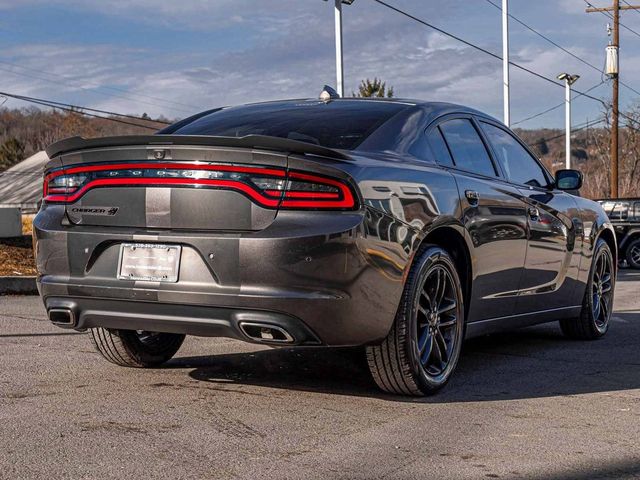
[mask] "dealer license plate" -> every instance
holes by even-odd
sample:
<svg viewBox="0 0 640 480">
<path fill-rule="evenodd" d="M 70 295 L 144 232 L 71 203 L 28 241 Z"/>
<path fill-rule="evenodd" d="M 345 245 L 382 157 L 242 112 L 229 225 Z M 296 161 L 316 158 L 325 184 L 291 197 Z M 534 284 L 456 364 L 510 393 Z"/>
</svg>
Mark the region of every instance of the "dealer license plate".
<svg viewBox="0 0 640 480">
<path fill-rule="evenodd" d="M 122 243 L 120 249 L 120 259 L 118 271 L 118 279 L 164 282 L 177 282 L 181 252 L 181 246 L 173 245 L 150 244 L 136 243 Z"/>
</svg>

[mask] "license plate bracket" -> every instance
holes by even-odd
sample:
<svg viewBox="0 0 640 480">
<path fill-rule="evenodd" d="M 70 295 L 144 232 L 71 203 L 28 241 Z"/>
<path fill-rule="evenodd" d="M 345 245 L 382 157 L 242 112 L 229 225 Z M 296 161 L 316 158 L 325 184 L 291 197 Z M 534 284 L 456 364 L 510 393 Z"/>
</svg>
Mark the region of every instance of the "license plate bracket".
<svg viewBox="0 0 640 480">
<path fill-rule="evenodd" d="M 120 248 L 119 261 L 117 278 L 124 280 L 131 280 L 176 283 L 178 280 L 179 267 L 182 247 L 179 245 L 171 245 L 144 243 L 121 243 Z"/>
</svg>

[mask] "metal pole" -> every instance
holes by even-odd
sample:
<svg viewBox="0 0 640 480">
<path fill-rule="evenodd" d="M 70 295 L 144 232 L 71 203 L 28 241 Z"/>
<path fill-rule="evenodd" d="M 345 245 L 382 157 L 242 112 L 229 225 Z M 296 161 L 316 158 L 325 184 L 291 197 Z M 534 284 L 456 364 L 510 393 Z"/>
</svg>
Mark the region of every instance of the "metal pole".
<svg viewBox="0 0 640 480">
<path fill-rule="evenodd" d="M 342 29 L 342 0 L 335 0 L 335 33 L 336 55 L 336 73 L 337 79 L 336 86 L 336 90 L 341 97 L 344 97 L 344 84 L 343 61 L 343 49 L 342 42 L 343 44 Z"/>
<path fill-rule="evenodd" d="M 566 170 L 571 168 L 571 84 L 569 79 L 565 79 L 565 103 L 566 109 L 565 128 L 566 142 L 565 165 Z"/>
<path fill-rule="evenodd" d="M 619 120 L 619 73 L 613 76 L 612 120 L 611 139 L 611 198 L 618 198 L 618 174 L 619 134 L 618 130 Z M 619 48 L 619 15 L 620 13 L 619 0 L 613 0 L 613 45 Z M 618 65 L 618 73 L 620 70 L 619 63 Z M 620 61 L 618 53 L 618 62 Z"/>
<path fill-rule="evenodd" d="M 509 127 L 510 125 L 510 101 L 509 78 L 509 46 L 508 13 L 508 0 L 502 0 L 502 19 L 503 41 L 503 83 L 504 105 L 504 124 Z"/>
</svg>

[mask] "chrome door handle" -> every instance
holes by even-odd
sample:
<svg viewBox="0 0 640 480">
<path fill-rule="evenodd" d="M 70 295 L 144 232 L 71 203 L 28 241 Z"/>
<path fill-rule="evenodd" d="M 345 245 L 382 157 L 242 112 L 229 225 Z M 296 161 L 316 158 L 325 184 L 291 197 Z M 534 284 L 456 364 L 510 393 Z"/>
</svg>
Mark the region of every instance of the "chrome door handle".
<svg viewBox="0 0 640 480">
<path fill-rule="evenodd" d="M 479 193 L 477 191 L 467 190 L 465 192 L 465 196 L 471 205 L 475 206 L 478 205 L 480 197 Z"/>
<path fill-rule="evenodd" d="M 528 214 L 531 219 L 535 221 L 537 221 L 540 217 L 540 213 L 538 209 L 534 207 L 529 207 L 528 210 Z"/>
</svg>

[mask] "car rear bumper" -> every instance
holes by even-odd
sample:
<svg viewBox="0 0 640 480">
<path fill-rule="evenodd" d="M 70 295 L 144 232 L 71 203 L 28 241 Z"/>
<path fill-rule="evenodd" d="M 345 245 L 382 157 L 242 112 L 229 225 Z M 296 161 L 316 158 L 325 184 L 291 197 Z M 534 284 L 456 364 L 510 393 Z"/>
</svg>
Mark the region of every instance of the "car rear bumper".
<svg viewBox="0 0 640 480">
<path fill-rule="evenodd" d="M 63 328 L 84 329 L 95 327 L 102 327 L 118 329 L 153 331 L 186 334 L 191 335 L 228 337 L 255 343 L 299 345 L 319 345 L 321 340 L 299 319 L 283 313 L 222 307 L 90 298 L 55 297 L 51 296 L 45 300 L 45 305 L 53 323 Z M 67 319 L 61 314 L 67 312 Z"/>
<path fill-rule="evenodd" d="M 292 338 L 291 344 L 359 345 L 378 342 L 386 336 L 392 325 L 401 294 L 408 255 L 400 242 L 383 239 L 370 227 L 371 215 L 360 212 L 315 212 L 311 215 L 294 212 L 280 212 L 271 226 L 259 232 L 227 233 L 220 234 L 177 231 L 130 231 L 118 228 L 66 226 L 56 205 L 41 210 L 34 223 L 39 289 L 47 310 L 68 309 L 73 313 L 73 324 L 64 326 L 81 329 L 98 326 L 137 330 L 161 331 L 206 336 L 223 336 L 253 341 L 241 328 L 241 322 L 273 325 L 286 331 Z M 151 242 L 183 245 L 178 283 L 117 280 L 119 245 L 124 242 Z"/>
</svg>

